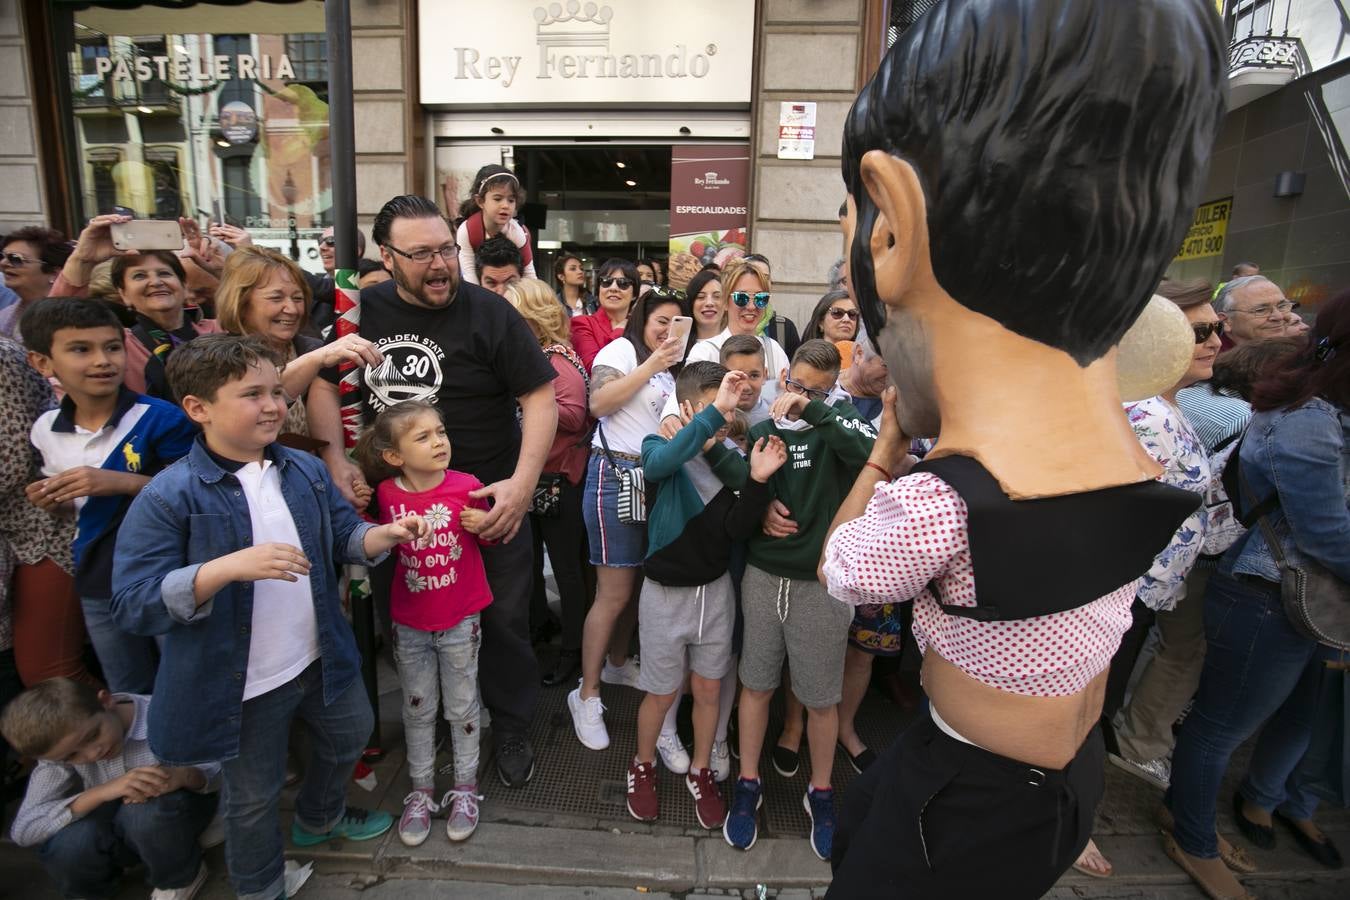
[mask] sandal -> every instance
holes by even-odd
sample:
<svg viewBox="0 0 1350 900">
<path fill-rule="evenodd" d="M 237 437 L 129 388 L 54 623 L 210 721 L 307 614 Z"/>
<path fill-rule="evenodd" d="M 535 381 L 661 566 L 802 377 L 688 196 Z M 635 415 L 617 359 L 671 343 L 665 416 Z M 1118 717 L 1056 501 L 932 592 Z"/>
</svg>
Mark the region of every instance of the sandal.
<svg viewBox="0 0 1350 900">
<path fill-rule="evenodd" d="M 1112 875 L 1113 867 L 1101 852 L 1091 837 L 1073 865 L 1073 869 L 1085 875 L 1096 878 L 1107 878 Z M 1096 869 L 1091 866 L 1099 864 Z"/>
<path fill-rule="evenodd" d="M 1257 900 L 1257 898 L 1239 886 L 1242 892 L 1238 894 L 1226 893 L 1208 882 L 1192 864 L 1189 858 L 1170 834 L 1165 834 L 1163 844 L 1165 853 L 1192 879 L 1205 895 L 1213 900 Z"/>
<path fill-rule="evenodd" d="M 1257 864 L 1244 848 L 1233 844 L 1216 831 L 1219 856 L 1230 869 L 1241 874 L 1250 874 L 1257 871 Z M 1157 820 L 1163 836 L 1171 836 L 1174 828 L 1174 818 L 1165 804 L 1160 804 L 1157 814 Z"/>
</svg>

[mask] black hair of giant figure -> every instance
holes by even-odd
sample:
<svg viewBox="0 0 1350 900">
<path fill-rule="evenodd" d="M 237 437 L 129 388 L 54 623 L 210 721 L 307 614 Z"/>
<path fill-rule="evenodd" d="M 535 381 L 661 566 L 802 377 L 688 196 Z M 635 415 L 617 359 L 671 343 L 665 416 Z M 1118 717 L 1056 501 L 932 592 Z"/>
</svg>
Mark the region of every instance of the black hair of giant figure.
<svg viewBox="0 0 1350 900">
<path fill-rule="evenodd" d="M 1115 345 L 1142 310 L 1177 248 L 1203 190 L 1208 158 L 1224 115 L 1228 49 L 1212 2 L 1203 0 L 943 0 L 900 37 L 857 98 L 844 124 L 843 177 L 858 210 L 849 268 L 869 332 L 879 334 L 886 312 L 876 293 L 869 243 L 878 214 L 863 185 L 861 159 L 870 150 L 880 150 L 908 162 L 924 190 L 932 267 L 937 283 L 958 303 L 1030 339 L 1064 350 L 1085 367 Z"/>
</svg>

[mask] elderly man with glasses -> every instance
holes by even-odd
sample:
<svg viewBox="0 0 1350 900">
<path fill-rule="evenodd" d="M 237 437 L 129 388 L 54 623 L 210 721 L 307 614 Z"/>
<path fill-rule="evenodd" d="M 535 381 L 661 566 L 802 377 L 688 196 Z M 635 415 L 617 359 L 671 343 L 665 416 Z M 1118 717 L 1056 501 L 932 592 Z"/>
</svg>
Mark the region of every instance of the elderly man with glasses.
<svg viewBox="0 0 1350 900">
<path fill-rule="evenodd" d="M 1287 299 L 1281 289 L 1262 275 L 1249 275 L 1235 278 L 1223 285 L 1214 300 L 1214 309 L 1226 318 L 1228 334 L 1233 346 L 1285 336 L 1289 332 L 1298 304 Z"/>
</svg>

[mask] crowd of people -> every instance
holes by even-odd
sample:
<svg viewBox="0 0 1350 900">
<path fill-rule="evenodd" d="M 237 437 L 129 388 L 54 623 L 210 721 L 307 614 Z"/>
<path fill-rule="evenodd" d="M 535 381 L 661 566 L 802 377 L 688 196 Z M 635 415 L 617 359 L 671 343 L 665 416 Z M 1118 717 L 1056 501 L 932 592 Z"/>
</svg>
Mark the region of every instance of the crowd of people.
<svg viewBox="0 0 1350 900">
<path fill-rule="evenodd" d="M 140 253 L 113 248 L 114 215 L 95 216 L 73 244 L 49 229 L 25 228 L 4 237 L 0 305 L 0 450 L 9 460 L 0 509 L 0 727 L 14 759 L 35 761 L 13 828 L 67 897 L 113 896 L 124 870 L 139 861 L 158 900 L 189 900 L 207 878 L 201 846 L 223 838 L 232 887 L 249 900 L 283 896 L 282 787 L 298 780 L 291 843 L 373 839 L 394 827 L 405 845 L 425 843 L 441 813 L 449 841 L 468 840 L 478 824 L 484 758 L 509 788 L 534 777 L 531 731 L 540 687 L 563 687 L 577 741 L 594 751 L 611 745 L 601 683 L 642 691 L 626 775 L 626 810 L 640 822 L 659 819 L 658 768 L 686 784 L 698 822 L 744 852 L 756 844 L 762 798 L 806 765 L 810 850 L 840 863 L 832 773 L 837 746 L 857 773 L 887 771 L 896 759 L 863 743 L 855 720 L 870 682 L 912 642 L 1019 694 L 1066 697 L 1091 679 L 1080 667 L 1027 662 L 1038 619 L 997 624 L 997 641 L 955 610 L 973 600 L 969 548 L 949 547 L 967 514 L 957 470 L 929 468 L 933 442 L 905 436 L 887 363 L 868 334 L 844 260 L 802 329 L 774 310 L 771 260 L 744 253 L 672 287 L 659 259 L 603 261 L 590 278 L 579 255 L 556 257 L 552 284 L 537 279 L 514 173 L 486 166 L 455 220 L 422 196 L 393 197 L 373 221 L 374 259 L 362 261 L 359 328 L 337 334 L 331 232 L 320 242 L 326 275 L 312 275 L 234 226 L 183 223 L 184 249 Z M 1214 897 L 1247 897 L 1233 874 L 1255 870 L 1251 855 L 1215 830 L 1219 786 L 1235 747 L 1262 731 L 1232 810 L 1245 840 L 1270 848 L 1276 820 L 1321 864 L 1340 866 L 1339 852 L 1313 821 L 1318 798 L 1309 748 L 1325 709 L 1331 651 L 1290 624 L 1279 600 L 1284 559 L 1311 560 L 1350 583 L 1350 292 L 1323 303 L 1309 323 L 1273 281 L 1244 263 L 1225 284 L 1164 280 L 1156 291 L 1182 311 L 1195 337 L 1186 373 L 1158 396 L 1125 405 L 1122 416 L 1169 486 L 1203 496 L 1137 579 L 1085 607 L 1044 617 L 1108 669 L 1100 725 L 1110 762 L 1166 791 L 1159 809 L 1168 854 Z M 346 805 L 345 790 L 374 725 L 343 600 L 353 566 L 365 567 L 402 690 L 409 787 L 401 817 Z M 354 373 L 363 428 L 354 450 L 344 440 L 342 383 Z M 922 726 L 977 747 L 947 701 Z M 439 716 L 448 723 L 454 780 L 437 788 Z M 1111 864 L 1089 839 L 1074 866 L 1104 878 Z M 682 694 L 691 698 L 693 744 L 682 743 L 675 720 Z M 862 779 L 844 811 L 869 809 L 879 782 Z M 770 735 L 770 702 L 782 690 L 785 726 Z M 489 711 L 493 748 L 480 752 L 482 710 Z M 546 568 L 556 582 L 559 614 L 547 603 Z M 942 568 L 933 542 L 966 562 Z M 1128 619 L 1117 646 L 1106 619 Z"/>
</svg>

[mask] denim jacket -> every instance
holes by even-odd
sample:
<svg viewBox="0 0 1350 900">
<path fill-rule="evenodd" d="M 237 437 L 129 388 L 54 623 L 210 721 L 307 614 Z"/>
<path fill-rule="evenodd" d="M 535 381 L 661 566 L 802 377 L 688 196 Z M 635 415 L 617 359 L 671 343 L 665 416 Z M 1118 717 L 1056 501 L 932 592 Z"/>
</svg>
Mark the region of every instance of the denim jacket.
<svg viewBox="0 0 1350 900">
<path fill-rule="evenodd" d="M 200 565 L 252 545 L 250 510 L 238 479 L 214 461 L 198 436 L 188 455 L 158 474 L 133 501 L 117 538 L 111 609 L 119 627 L 132 634 L 165 636 L 149 719 L 149 743 L 155 755 L 167 765 L 192 765 L 238 757 L 240 724 L 252 629 L 253 582 L 232 582 L 198 608 L 193 595 L 193 583 Z M 316 615 L 325 703 L 332 703 L 359 674 L 359 658 L 352 630 L 342 614 L 338 589 L 337 563 L 375 564 L 364 555 L 363 538 L 372 525 L 363 521 L 336 490 L 324 465 L 317 458 L 273 444 L 264 451 L 278 470 L 281 487 L 308 560 Z"/>
<path fill-rule="evenodd" d="M 1240 451 L 1241 472 L 1251 490 L 1241 492 L 1241 508 L 1248 511 L 1278 490 L 1279 506 L 1268 517 L 1281 541 L 1283 552 L 1292 565 L 1312 557 L 1341 579 L 1350 583 L 1350 413 L 1320 398 L 1314 398 L 1298 408 L 1255 413 L 1249 424 Z M 1228 551 L 1220 564 L 1221 573 L 1255 575 L 1279 585 L 1282 576 L 1258 523 L 1254 524 Z"/>
</svg>

